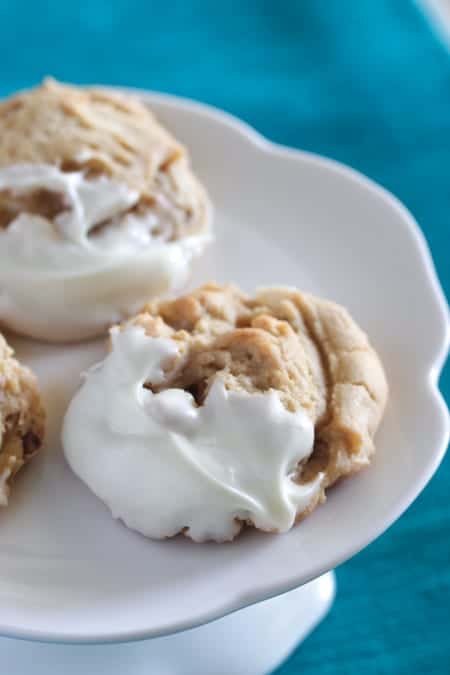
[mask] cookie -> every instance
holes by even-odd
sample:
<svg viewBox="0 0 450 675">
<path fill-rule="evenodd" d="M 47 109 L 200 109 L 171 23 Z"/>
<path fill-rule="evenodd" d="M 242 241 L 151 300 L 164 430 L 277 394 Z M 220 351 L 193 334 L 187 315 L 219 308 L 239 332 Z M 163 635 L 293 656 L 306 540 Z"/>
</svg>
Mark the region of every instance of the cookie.
<svg viewBox="0 0 450 675">
<path fill-rule="evenodd" d="M 242 391 L 250 394 L 276 391 L 286 411 L 305 411 L 314 426 L 314 444 L 311 454 L 298 466 L 296 481 L 303 485 L 319 480 L 320 486 L 309 503 L 295 515 L 298 521 L 325 500 L 326 490 L 341 478 L 355 473 L 369 464 L 375 450 L 374 436 L 383 415 L 388 395 L 388 386 L 382 365 L 366 334 L 361 330 L 345 308 L 332 302 L 289 288 L 277 287 L 260 289 L 251 298 L 234 286 L 220 286 L 210 283 L 187 295 L 168 301 L 153 302 L 146 305 L 140 314 L 123 326 L 141 326 L 149 336 L 168 338 L 181 345 L 179 358 L 173 361 L 162 383 L 148 385 L 156 392 L 176 387 L 190 392 L 199 406 L 203 405 L 216 379 L 220 377 L 229 391 Z"/>
<path fill-rule="evenodd" d="M 0 333 L 0 506 L 6 506 L 12 483 L 17 473 L 39 450 L 43 444 L 45 425 L 45 414 L 36 379 L 32 372 L 13 357 L 13 351 Z"/>
<path fill-rule="evenodd" d="M 78 340 L 105 334 L 110 325 L 134 314 L 147 299 L 179 291 L 189 278 L 191 267 L 210 241 L 211 204 L 205 190 L 192 172 L 188 152 L 156 119 L 149 109 L 133 96 L 104 90 L 74 87 L 48 79 L 41 85 L 0 102 L 0 325 L 20 334 L 53 342 Z"/>
<path fill-rule="evenodd" d="M 160 125 L 150 110 L 135 97 L 97 88 L 88 89 L 66 85 L 49 78 L 38 87 L 18 94 L 0 103 L 0 169 L 14 165 L 32 164 L 56 166 L 67 172 L 82 171 L 92 178 L 107 177 L 139 193 L 139 199 L 132 208 L 144 211 L 155 202 L 155 193 L 162 192 L 176 210 L 176 221 L 172 237 L 176 239 L 190 234 L 206 231 L 209 221 L 209 204 L 205 191 L 191 171 L 188 152 L 171 134 Z M 32 195 L 16 196 L 7 190 L 0 191 L 0 226 L 5 227 L 23 210 L 45 216 L 54 216 L 64 210 L 64 203 L 52 191 L 42 190 Z"/>
</svg>

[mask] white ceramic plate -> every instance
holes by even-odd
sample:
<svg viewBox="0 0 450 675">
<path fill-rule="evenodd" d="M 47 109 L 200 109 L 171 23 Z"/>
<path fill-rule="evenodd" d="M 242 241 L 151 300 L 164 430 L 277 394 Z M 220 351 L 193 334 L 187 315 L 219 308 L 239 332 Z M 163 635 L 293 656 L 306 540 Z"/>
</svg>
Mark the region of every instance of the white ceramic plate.
<svg viewBox="0 0 450 675">
<path fill-rule="evenodd" d="M 345 304 L 371 337 L 385 364 L 392 392 L 386 417 L 377 439 L 378 452 L 371 468 L 333 489 L 326 504 L 287 535 L 274 536 L 248 532 L 231 545 L 197 545 L 181 537 L 163 543 L 147 540 L 112 519 L 104 506 L 72 474 L 64 462 L 59 441 L 60 419 L 79 381 L 79 373 L 103 354 L 102 343 L 62 348 L 15 340 L 18 354 L 38 372 L 44 391 L 50 420 L 47 451 L 27 468 L 18 482 L 9 509 L 0 513 L 0 634 L 56 641 L 118 641 L 159 635 L 198 625 L 250 604 L 294 588 L 344 561 L 380 534 L 408 507 L 434 473 L 445 451 L 449 434 L 447 412 L 436 383 L 447 351 L 449 335 L 446 306 L 423 238 L 411 215 L 392 196 L 354 171 L 323 158 L 273 145 L 239 121 L 211 108 L 166 96 L 142 94 L 158 115 L 191 149 L 196 169 L 207 185 L 216 207 L 216 241 L 196 269 L 192 285 L 211 279 L 237 282 L 247 290 L 270 283 L 295 285 Z"/>
</svg>

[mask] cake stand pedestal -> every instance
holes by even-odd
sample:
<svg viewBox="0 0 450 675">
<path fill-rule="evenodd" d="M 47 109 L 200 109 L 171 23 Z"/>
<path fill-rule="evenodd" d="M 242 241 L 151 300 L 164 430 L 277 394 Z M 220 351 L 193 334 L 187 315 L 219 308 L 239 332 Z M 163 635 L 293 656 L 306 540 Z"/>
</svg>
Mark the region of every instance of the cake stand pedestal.
<svg viewBox="0 0 450 675">
<path fill-rule="evenodd" d="M 251 606 L 203 626 L 176 634 L 139 642 L 120 644 L 82 645 L 48 644 L 4 638 L 0 638 L 0 672 L 10 675 L 93 675 L 207 675 L 266 675 L 283 662 L 300 641 L 306 637 L 328 612 L 335 594 L 335 579 L 332 571 L 299 588 L 277 597 Z"/>
</svg>

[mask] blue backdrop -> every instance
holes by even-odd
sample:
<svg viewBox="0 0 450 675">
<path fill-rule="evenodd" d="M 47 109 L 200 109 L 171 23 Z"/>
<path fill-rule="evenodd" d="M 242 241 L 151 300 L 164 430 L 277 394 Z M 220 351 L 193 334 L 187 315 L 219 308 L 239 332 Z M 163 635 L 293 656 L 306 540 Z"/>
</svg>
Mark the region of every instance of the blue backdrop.
<svg viewBox="0 0 450 675">
<path fill-rule="evenodd" d="M 272 140 L 328 155 L 356 167 L 394 192 L 412 211 L 426 233 L 445 291 L 450 292 L 450 58 L 413 0 L 312 0 L 294 1 L 158 2 L 131 0 L 93 0 L 89 2 L 37 2 L 0 0 L 0 95 L 34 84 L 46 73 L 67 81 L 123 84 L 171 92 L 209 102 L 240 116 Z M 277 675 L 303 674 L 388 675 L 450 672 L 450 519 L 449 496 L 450 462 L 448 458 L 436 477 L 405 516 L 376 542 L 338 570 L 339 595 L 327 619 L 280 670 Z M 450 396 L 449 368 L 441 380 L 445 395 Z"/>
</svg>

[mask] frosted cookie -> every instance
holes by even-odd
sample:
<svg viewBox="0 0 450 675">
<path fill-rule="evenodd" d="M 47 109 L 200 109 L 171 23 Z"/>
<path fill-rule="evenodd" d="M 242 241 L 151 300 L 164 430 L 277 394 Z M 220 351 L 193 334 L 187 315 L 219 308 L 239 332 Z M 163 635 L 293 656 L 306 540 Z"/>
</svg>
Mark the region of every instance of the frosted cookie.
<svg viewBox="0 0 450 675">
<path fill-rule="evenodd" d="M 185 282 L 193 258 L 201 253 L 209 238 L 210 205 L 205 191 L 191 171 L 187 152 L 156 120 L 150 111 L 133 97 L 96 89 L 82 89 L 47 80 L 40 86 L 0 102 L 0 323 L 22 334 L 53 341 L 75 340 L 100 334 L 111 324 L 135 313 L 147 299 L 178 288 Z"/>
<path fill-rule="evenodd" d="M 110 355 L 91 371 L 70 405 L 64 424 L 63 441 L 66 458 L 76 474 L 130 527 L 157 539 L 183 532 L 196 541 L 233 539 L 245 523 L 265 531 L 285 532 L 325 499 L 325 490 L 339 479 L 368 465 L 374 451 L 374 437 L 387 400 L 387 385 L 382 366 L 368 339 L 343 307 L 287 287 L 262 289 L 250 298 L 234 287 L 209 284 L 181 298 L 147 304 L 139 315 L 112 330 Z"/>
<path fill-rule="evenodd" d="M 44 435 L 45 415 L 39 393 L 36 379 L 29 369 L 20 364 L 13 356 L 13 352 L 0 333 L 0 506 L 6 506 L 11 484 L 15 476 L 22 466 L 30 460 L 41 447 Z"/>
</svg>

